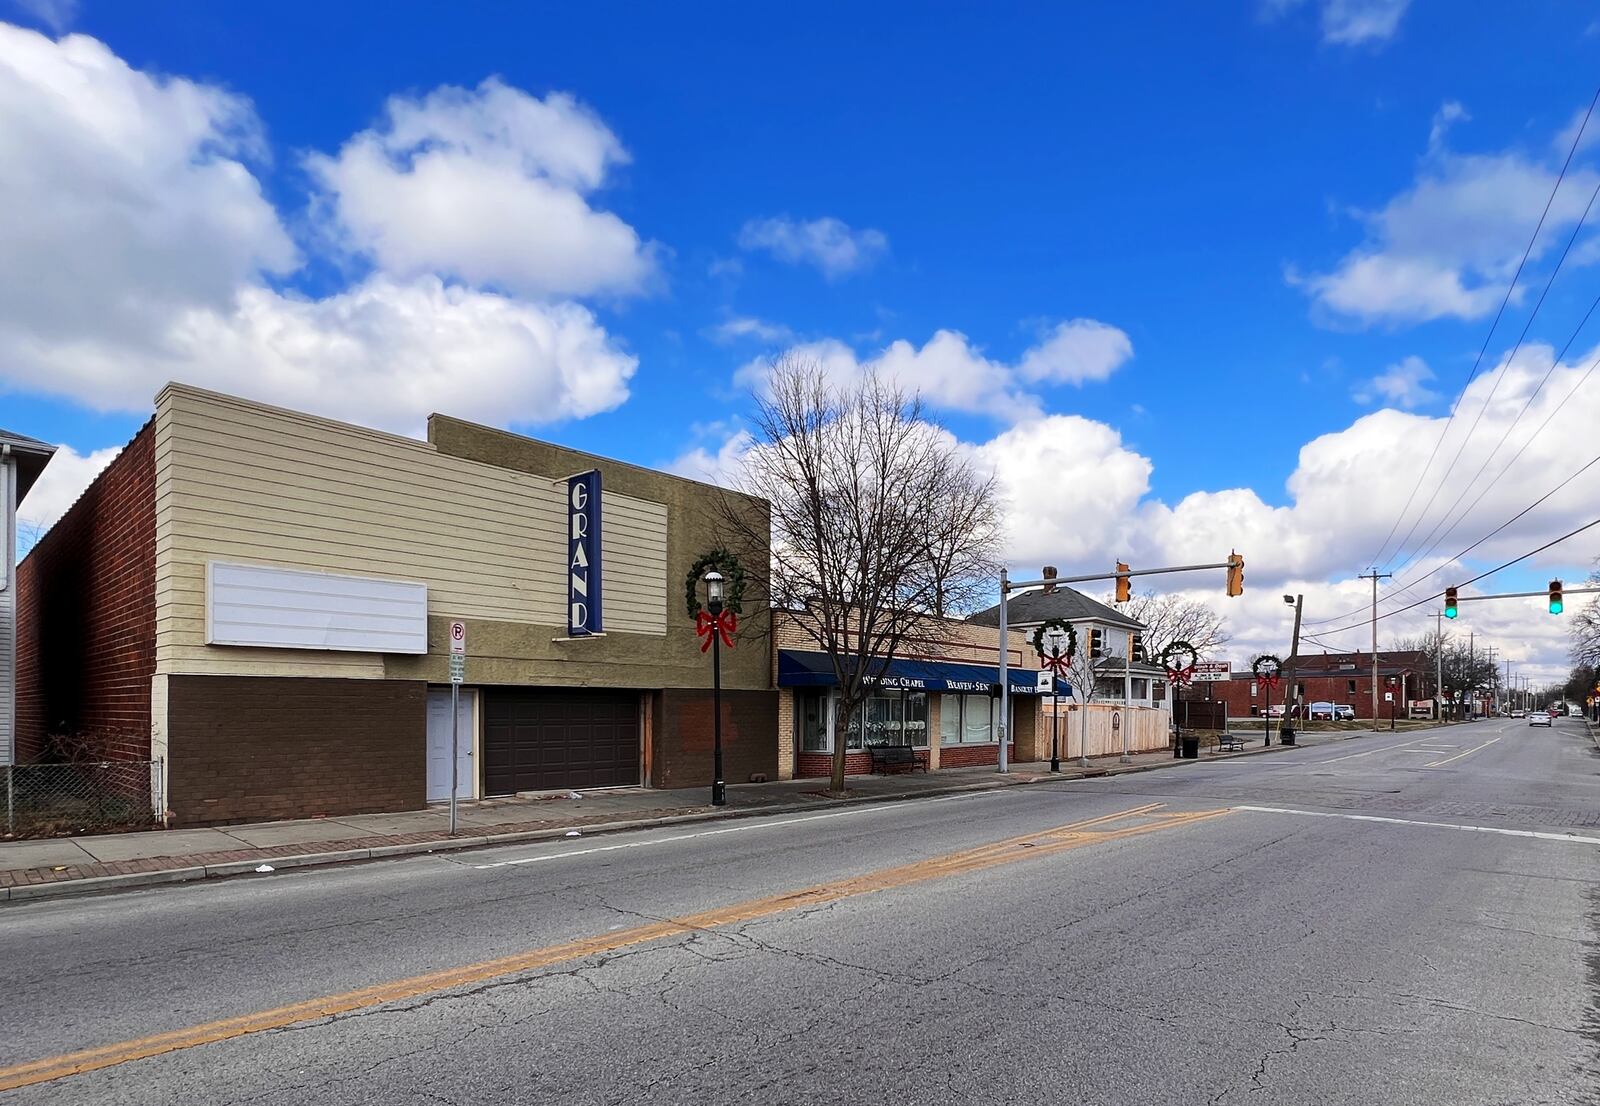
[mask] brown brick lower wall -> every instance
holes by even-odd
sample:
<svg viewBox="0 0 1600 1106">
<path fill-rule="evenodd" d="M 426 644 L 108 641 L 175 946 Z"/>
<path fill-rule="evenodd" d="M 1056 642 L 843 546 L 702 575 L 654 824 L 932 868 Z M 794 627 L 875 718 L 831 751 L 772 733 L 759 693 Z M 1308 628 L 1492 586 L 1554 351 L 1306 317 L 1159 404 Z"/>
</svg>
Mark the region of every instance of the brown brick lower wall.
<svg viewBox="0 0 1600 1106">
<path fill-rule="evenodd" d="M 713 772 L 713 720 L 711 691 L 698 689 L 667 689 L 655 694 L 651 731 L 653 787 L 676 788 L 710 785 Z M 771 690 L 723 690 L 722 695 L 722 733 L 725 782 L 734 783 L 747 782 L 755 775 L 778 779 L 778 694 Z"/>
<path fill-rule="evenodd" d="M 998 743 L 966 745 L 941 746 L 939 755 L 941 768 L 959 768 L 998 764 Z M 1015 760 L 1016 744 L 1008 744 L 1008 757 Z"/>
<path fill-rule="evenodd" d="M 426 803 L 426 683 L 419 681 L 174 675 L 168 678 L 168 804 L 179 826 L 421 809 Z"/>
</svg>

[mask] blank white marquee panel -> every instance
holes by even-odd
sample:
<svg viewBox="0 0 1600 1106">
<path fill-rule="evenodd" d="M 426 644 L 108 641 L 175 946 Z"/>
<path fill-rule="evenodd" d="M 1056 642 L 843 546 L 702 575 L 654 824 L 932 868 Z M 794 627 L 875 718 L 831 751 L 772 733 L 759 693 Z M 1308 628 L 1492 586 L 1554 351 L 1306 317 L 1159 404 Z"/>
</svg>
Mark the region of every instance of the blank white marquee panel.
<svg viewBox="0 0 1600 1106">
<path fill-rule="evenodd" d="M 427 589 L 424 583 L 214 561 L 207 565 L 206 642 L 215 645 L 410 654 L 427 653 Z"/>
</svg>

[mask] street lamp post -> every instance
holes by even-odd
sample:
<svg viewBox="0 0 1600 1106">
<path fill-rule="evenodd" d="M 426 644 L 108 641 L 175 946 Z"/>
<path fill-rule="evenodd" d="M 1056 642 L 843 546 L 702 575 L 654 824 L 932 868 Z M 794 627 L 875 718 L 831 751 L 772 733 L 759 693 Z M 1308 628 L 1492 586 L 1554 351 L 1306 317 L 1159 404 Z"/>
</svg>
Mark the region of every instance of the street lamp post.
<svg viewBox="0 0 1600 1106">
<path fill-rule="evenodd" d="M 713 669 L 713 778 L 711 801 L 712 806 L 726 806 L 726 798 L 723 765 L 720 698 L 720 630 L 714 627 L 711 636 L 711 646 Z M 707 598 L 707 608 L 713 619 L 717 619 L 722 613 L 724 605 L 723 596 L 724 577 L 713 569 L 704 576 Z"/>
<path fill-rule="evenodd" d="M 1061 667 L 1052 668 L 1052 743 L 1050 772 L 1060 773 L 1059 740 L 1059 685 L 1062 675 Z M 1043 637 L 1053 659 L 1063 657 L 1067 643 L 1067 632 L 1063 627 L 1052 625 L 1045 632 Z"/>
<path fill-rule="evenodd" d="M 1297 706 L 1298 694 L 1295 682 L 1295 671 L 1297 660 L 1303 608 L 1303 595 L 1284 594 L 1282 598 L 1286 605 L 1293 606 L 1295 613 L 1291 650 L 1284 675 L 1286 687 L 1285 695 L 1284 718 L 1280 725 L 1280 744 L 1294 745 L 1294 727 L 1292 719 L 1292 708 Z M 1265 744 L 1270 745 L 1270 718 L 1266 727 L 1268 731 Z"/>
</svg>

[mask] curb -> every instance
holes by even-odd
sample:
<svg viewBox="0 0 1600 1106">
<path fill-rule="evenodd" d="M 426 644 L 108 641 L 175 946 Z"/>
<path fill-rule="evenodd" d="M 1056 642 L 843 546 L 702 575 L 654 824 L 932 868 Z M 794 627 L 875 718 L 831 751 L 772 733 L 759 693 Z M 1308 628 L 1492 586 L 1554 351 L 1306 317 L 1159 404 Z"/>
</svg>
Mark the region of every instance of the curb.
<svg viewBox="0 0 1600 1106">
<path fill-rule="evenodd" d="M 381 846 L 371 848 L 262 858 L 207 865 L 0 888 L 0 903 L 32 901 L 252 874 L 264 862 L 277 869 L 335 865 L 354 862 L 566 838 L 567 826 L 547 829 Z M 818 800 L 765 807 L 716 811 L 602 823 L 582 827 L 583 837 L 667 826 L 814 811 L 849 806 L 909 801 L 940 795 L 994 791 L 1014 787 L 1111 777 L 1166 769 L 1186 764 L 1228 760 L 1305 747 L 1275 745 L 1188 761 L 1180 758 L 1143 765 L 1113 765 L 1102 768 L 999 782 L 964 783 L 899 794 Z"/>
</svg>

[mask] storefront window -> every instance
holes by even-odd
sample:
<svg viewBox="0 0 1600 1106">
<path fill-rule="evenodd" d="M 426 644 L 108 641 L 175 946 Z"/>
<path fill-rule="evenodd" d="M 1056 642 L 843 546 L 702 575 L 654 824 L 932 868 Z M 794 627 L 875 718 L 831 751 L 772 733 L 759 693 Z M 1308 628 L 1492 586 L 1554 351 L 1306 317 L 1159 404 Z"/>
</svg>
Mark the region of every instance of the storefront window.
<svg viewBox="0 0 1600 1106">
<path fill-rule="evenodd" d="M 989 743 L 995 743 L 999 716 L 999 699 L 984 695 L 964 695 L 944 694 L 940 702 L 940 740 L 942 745 Z"/>
<path fill-rule="evenodd" d="M 846 745 L 847 750 L 859 750 L 871 746 L 906 744 L 925 747 L 928 735 L 928 706 L 926 692 L 885 690 L 871 696 L 857 710 L 850 721 Z M 831 752 L 826 733 L 826 696 L 837 693 L 809 693 L 815 697 L 815 708 L 801 706 L 802 699 L 797 695 L 797 725 L 801 725 L 801 749 L 808 752 Z M 808 712 L 815 709 L 817 721 L 813 730 Z"/>
</svg>

